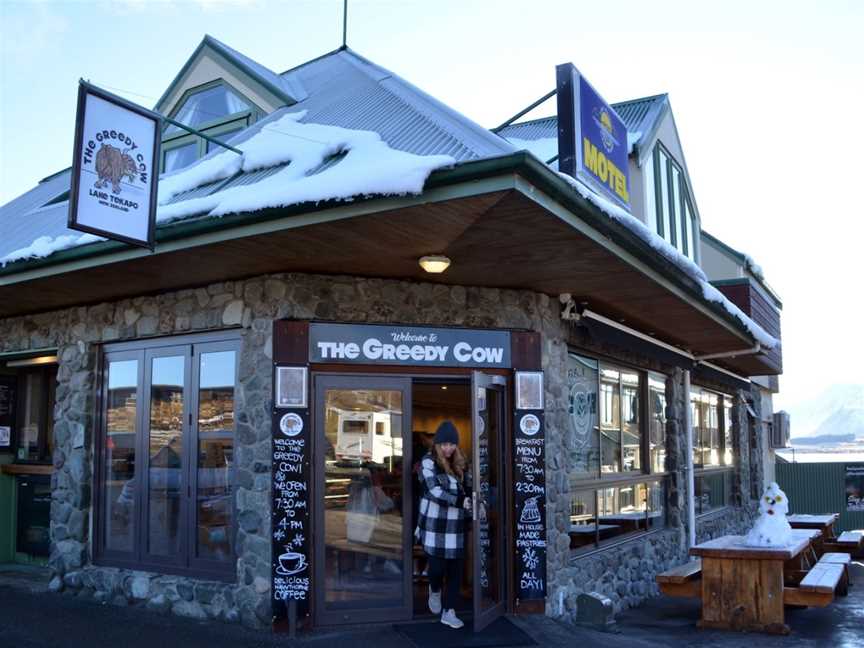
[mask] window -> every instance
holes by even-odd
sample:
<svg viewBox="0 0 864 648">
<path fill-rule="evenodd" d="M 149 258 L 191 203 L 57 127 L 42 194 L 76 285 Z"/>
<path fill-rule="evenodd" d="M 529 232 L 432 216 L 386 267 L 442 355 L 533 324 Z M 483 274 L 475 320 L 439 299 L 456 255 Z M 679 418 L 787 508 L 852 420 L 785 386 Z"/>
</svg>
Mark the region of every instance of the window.
<svg viewBox="0 0 864 648">
<path fill-rule="evenodd" d="M 221 81 L 190 94 L 180 106 L 174 110 L 173 119 L 220 141 L 226 142 L 256 120 L 261 111 Z M 186 131 L 170 123 L 163 132 L 162 172 L 172 172 L 183 168 L 220 146 Z"/>
<path fill-rule="evenodd" d="M 728 505 L 731 481 L 731 467 L 735 461 L 732 445 L 731 396 L 716 393 L 697 387 L 693 387 L 690 396 L 693 443 L 693 460 L 695 472 L 695 497 L 697 514 L 706 513 L 721 507 Z"/>
<path fill-rule="evenodd" d="M 231 579 L 234 573 L 234 537 L 233 474 L 235 395 L 239 342 L 236 337 L 170 339 L 106 346 L 102 371 L 102 413 L 98 444 L 97 483 L 97 558 L 105 564 L 157 571 Z"/>
<path fill-rule="evenodd" d="M 16 424 L 17 448 L 15 457 L 18 462 L 48 463 L 52 461 L 54 436 L 53 432 L 54 418 L 53 414 L 57 379 L 57 365 L 19 369 L 17 401 L 18 407 Z"/>
<path fill-rule="evenodd" d="M 569 424 L 567 444 L 570 449 L 571 533 L 571 548 L 575 550 L 591 550 L 606 543 L 665 525 L 664 490 L 666 405 L 664 376 L 630 369 L 572 353 L 568 357 L 567 371 Z"/>
<path fill-rule="evenodd" d="M 591 550 L 614 541 L 624 540 L 641 533 L 665 526 L 665 493 L 662 481 L 637 482 L 607 487 L 581 490 L 574 493 L 571 499 L 571 516 L 570 549 L 581 551 Z"/>
<path fill-rule="evenodd" d="M 249 110 L 250 106 L 246 101 L 224 85 L 220 84 L 191 94 L 175 112 L 173 119 L 187 126 L 194 128 L 210 123 L 216 120 L 223 120 L 227 117 Z M 165 136 L 174 133 L 185 133 L 179 127 L 169 124 L 165 131 Z"/>
<path fill-rule="evenodd" d="M 666 415 L 665 382 L 665 377 L 655 374 L 649 374 L 648 382 L 649 388 L 649 419 L 648 423 L 650 467 L 652 472 L 665 472 Z"/>
<path fill-rule="evenodd" d="M 653 159 L 650 169 L 646 165 L 646 173 L 653 173 L 654 183 L 654 199 L 646 202 L 646 209 L 654 209 L 654 214 L 647 216 L 647 222 L 655 222 L 657 234 L 691 260 L 696 261 L 697 225 L 692 201 L 683 170 L 659 142 L 654 149 Z"/>
</svg>

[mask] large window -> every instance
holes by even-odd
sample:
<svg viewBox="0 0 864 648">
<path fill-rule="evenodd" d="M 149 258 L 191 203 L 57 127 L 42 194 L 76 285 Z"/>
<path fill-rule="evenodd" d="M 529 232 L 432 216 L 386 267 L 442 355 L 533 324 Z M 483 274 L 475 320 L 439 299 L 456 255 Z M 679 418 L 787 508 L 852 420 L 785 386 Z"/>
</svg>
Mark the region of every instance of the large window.
<svg viewBox="0 0 864 648">
<path fill-rule="evenodd" d="M 731 480 L 731 471 L 734 461 L 732 444 L 731 397 L 727 395 L 713 392 L 697 387 L 692 387 L 690 397 L 693 444 L 693 462 L 695 471 L 695 498 L 697 514 L 707 513 L 729 504 Z"/>
<path fill-rule="evenodd" d="M 569 354 L 567 366 L 570 464 L 571 518 L 571 549 L 590 550 L 606 543 L 665 525 L 664 491 L 665 447 L 665 377 L 615 365 L 577 354 Z"/>
<path fill-rule="evenodd" d="M 97 556 L 102 563 L 141 569 L 226 578 L 234 575 L 234 537 L 233 474 L 235 395 L 239 341 L 234 337 L 217 337 L 170 339 L 106 346 L 102 368 L 102 412 L 98 448 L 97 481 Z"/>
<path fill-rule="evenodd" d="M 654 194 L 651 200 L 646 203 L 646 208 L 653 208 L 655 212 L 648 217 L 649 222 L 654 222 L 657 234 L 663 238 L 680 252 L 695 262 L 697 258 L 696 246 L 698 239 L 698 226 L 692 200 L 683 169 L 659 142 L 655 147 L 650 167 L 654 180 Z"/>
<path fill-rule="evenodd" d="M 248 101 L 222 82 L 207 86 L 189 95 L 178 108 L 173 111 L 172 119 L 206 134 L 220 141 L 226 142 L 253 122 L 260 112 Z M 188 132 L 172 124 L 168 124 L 163 132 L 162 155 L 162 172 L 170 172 L 182 169 L 218 146 L 211 142 Z"/>
</svg>

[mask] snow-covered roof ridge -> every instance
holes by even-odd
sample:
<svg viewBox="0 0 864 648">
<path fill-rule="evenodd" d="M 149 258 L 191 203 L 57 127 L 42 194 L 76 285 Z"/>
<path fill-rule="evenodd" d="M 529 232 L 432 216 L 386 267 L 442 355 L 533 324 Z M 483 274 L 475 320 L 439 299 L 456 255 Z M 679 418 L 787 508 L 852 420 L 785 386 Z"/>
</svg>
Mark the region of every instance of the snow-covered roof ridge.
<svg viewBox="0 0 864 648">
<path fill-rule="evenodd" d="M 766 331 L 711 284 L 702 269 L 663 239 L 653 232 L 635 217 L 595 192 L 583 183 L 564 173 L 559 173 L 581 196 L 599 208 L 601 212 L 623 225 L 645 242 L 657 253 L 699 284 L 704 298 L 709 301 L 720 304 L 726 312 L 736 318 L 762 347 L 769 350 L 778 346 L 780 342 Z"/>
</svg>

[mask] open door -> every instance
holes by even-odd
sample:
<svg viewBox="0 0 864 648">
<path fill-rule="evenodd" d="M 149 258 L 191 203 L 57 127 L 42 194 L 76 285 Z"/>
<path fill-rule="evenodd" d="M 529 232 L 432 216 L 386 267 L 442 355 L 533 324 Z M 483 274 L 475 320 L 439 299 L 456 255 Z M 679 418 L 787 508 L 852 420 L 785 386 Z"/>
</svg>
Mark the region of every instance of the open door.
<svg viewBox="0 0 864 648">
<path fill-rule="evenodd" d="M 474 631 L 478 632 L 504 613 L 505 607 L 504 514 L 503 467 L 502 463 L 503 451 L 502 441 L 504 437 L 506 377 L 473 372 L 472 379 L 472 410 L 473 450 L 472 469 L 473 481 L 472 502 L 474 566 L 473 593 Z"/>
</svg>

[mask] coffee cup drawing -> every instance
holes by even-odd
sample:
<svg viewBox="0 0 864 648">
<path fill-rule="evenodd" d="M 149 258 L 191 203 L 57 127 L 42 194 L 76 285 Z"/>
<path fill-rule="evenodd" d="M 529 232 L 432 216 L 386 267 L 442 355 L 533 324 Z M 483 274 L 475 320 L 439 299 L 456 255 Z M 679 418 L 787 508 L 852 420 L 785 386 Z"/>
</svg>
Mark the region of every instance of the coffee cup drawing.
<svg viewBox="0 0 864 648">
<path fill-rule="evenodd" d="M 279 565 L 276 569 L 277 573 L 284 576 L 292 575 L 301 572 L 307 566 L 305 554 L 295 552 L 287 552 L 282 554 L 278 557 Z"/>
</svg>

